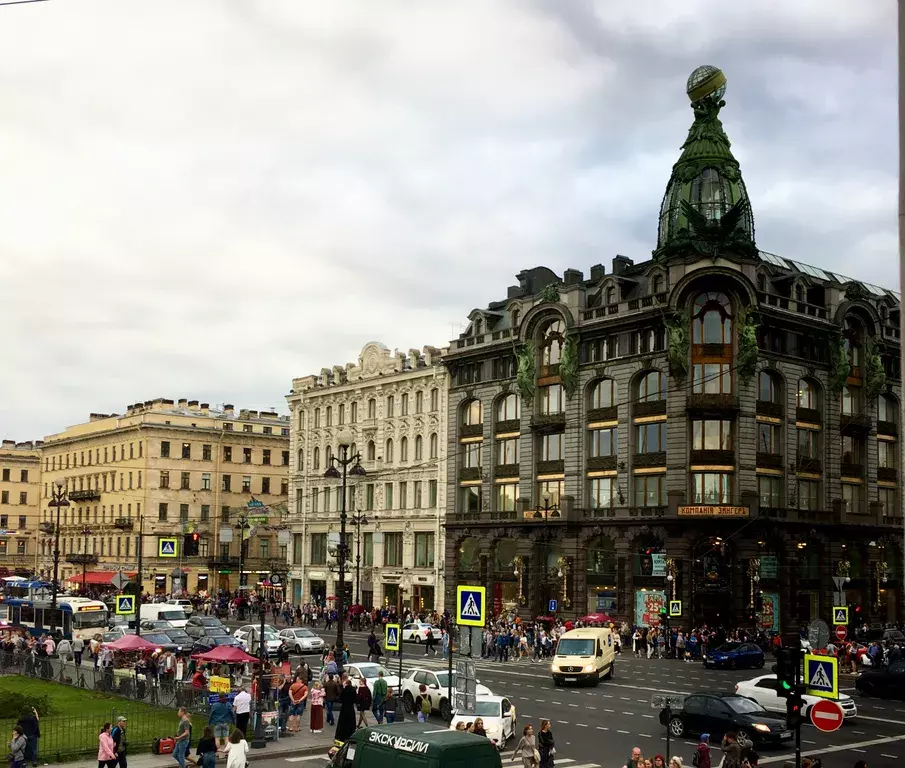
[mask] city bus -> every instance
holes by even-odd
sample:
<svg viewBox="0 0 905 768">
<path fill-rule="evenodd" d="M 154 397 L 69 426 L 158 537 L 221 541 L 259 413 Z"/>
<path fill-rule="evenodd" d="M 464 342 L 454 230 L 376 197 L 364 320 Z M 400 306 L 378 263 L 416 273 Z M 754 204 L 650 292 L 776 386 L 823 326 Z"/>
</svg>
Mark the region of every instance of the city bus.
<svg viewBox="0 0 905 768">
<path fill-rule="evenodd" d="M 5 619 L 9 627 L 22 629 L 33 635 L 38 636 L 54 628 L 53 634 L 69 640 L 80 638 L 87 642 L 97 634 L 103 634 L 107 629 L 109 610 L 103 602 L 81 597 L 58 595 L 56 609 L 51 608 L 51 600 L 35 600 L 7 597 L 0 609 L 0 618 Z"/>
</svg>

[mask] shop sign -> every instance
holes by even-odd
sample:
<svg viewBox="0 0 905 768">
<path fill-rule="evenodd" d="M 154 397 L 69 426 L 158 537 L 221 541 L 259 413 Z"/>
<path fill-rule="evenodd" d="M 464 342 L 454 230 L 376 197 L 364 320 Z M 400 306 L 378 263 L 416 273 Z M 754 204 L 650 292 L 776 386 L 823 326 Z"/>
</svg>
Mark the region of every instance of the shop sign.
<svg viewBox="0 0 905 768">
<path fill-rule="evenodd" d="M 659 590 L 637 590 L 635 594 L 635 625 L 649 627 L 655 627 L 659 625 L 661 612 L 667 608 L 667 599 L 665 591 Z"/>
<path fill-rule="evenodd" d="M 760 558 L 760 570 L 759 575 L 761 579 L 776 579 L 778 576 L 778 564 L 777 557 L 773 555 L 765 555 Z"/>
<path fill-rule="evenodd" d="M 726 517 L 749 517 L 749 508 L 740 506 L 705 505 L 687 505 L 676 508 L 678 516 Z"/>
<path fill-rule="evenodd" d="M 760 617 L 761 627 L 765 630 L 770 631 L 779 632 L 780 618 L 780 597 L 778 593 L 769 592 L 762 592 L 761 597 L 762 607 Z"/>
<path fill-rule="evenodd" d="M 651 575 L 655 577 L 666 577 L 666 557 L 664 554 L 652 553 L 651 558 L 652 566 Z"/>
</svg>

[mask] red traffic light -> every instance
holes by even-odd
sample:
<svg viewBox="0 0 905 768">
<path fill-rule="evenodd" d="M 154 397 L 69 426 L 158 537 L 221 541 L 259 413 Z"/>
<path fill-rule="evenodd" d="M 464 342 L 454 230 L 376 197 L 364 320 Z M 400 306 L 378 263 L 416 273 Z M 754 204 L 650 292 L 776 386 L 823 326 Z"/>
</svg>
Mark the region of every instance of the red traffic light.
<svg viewBox="0 0 905 768">
<path fill-rule="evenodd" d="M 194 541 L 198 541 L 199 539 L 199 534 L 196 532 L 192 534 L 192 540 Z"/>
</svg>

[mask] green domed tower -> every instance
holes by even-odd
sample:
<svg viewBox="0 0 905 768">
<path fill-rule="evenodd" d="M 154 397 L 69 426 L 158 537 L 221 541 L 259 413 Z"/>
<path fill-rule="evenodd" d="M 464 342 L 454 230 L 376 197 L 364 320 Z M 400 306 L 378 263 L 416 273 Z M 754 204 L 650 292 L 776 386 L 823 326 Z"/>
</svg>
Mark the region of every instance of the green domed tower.
<svg viewBox="0 0 905 768">
<path fill-rule="evenodd" d="M 694 70 L 687 81 L 687 91 L 695 117 L 679 159 L 675 164 L 661 205 L 657 249 L 653 252 L 656 259 L 664 259 L 690 250 L 715 258 L 724 249 L 745 255 L 756 256 L 757 252 L 754 242 L 754 225 L 748 196 L 738 163 L 731 151 L 730 144 L 718 115 L 725 103 L 722 99 L 726 88 L 726 77 L 719 68 L 706 65 Z"/>
</svg>

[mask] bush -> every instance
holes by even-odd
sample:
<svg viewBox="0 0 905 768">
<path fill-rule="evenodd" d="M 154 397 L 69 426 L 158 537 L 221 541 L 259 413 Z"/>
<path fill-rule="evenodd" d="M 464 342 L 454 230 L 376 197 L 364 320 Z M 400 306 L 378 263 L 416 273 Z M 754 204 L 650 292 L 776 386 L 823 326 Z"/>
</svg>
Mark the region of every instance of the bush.
<svg viewBox="0 0 905 768">
<path fill-rule="evenodd" d="M 0 719 L 8 719 L 17 720 L 24 710 L 37 709 L 41 717 L 55 713 L 47 695 L 35 693 L 24 693 L 13 691 L 0 691 Z"/>
</svg>

